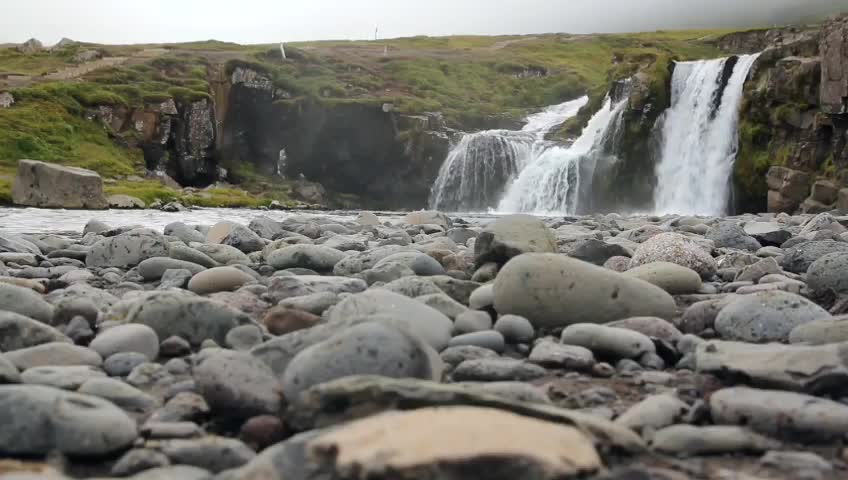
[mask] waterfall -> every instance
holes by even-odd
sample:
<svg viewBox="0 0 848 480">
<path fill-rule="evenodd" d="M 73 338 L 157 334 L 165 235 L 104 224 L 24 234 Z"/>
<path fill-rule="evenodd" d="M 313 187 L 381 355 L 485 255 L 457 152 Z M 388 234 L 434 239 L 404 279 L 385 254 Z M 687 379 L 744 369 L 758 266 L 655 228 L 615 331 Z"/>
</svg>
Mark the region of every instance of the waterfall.
<svg viewBox="0 0 848 480">
<path fill-rule="evenodd" d="M 677 63 L 672 78 L 672 105 L 661 120 L 662 150 L 656 171 L 658 183 L 654 198 L 656 212 L 662 214 L 669 213 L 719 215 L 727 210 L 732 170 L 738 148 L 738 112 L 747 75 L 759 55 L 742 55 L 732 64 L 734 57 L 703 61 Z M 732 73 L 728 80 L 727 73 L 732 66 Z"/>
<path fill-rule="evenodd" d="M 518 177 L 508 189 L 498 207 L 498 212 L 509 213 L 526 212 L 538 214 L 576 214 L 580 200 L 593 175 L 596 163 L 602 156 L 608 153 L 608 147 L 613 144 L 627 101 L 626 97 L 614 104 L 608 96 L 602 108 L 594 114 L 578 139 L 570 146 L 549 146 L 531 163 L 524 168 Z"/>
<path fill-rule="evenodd" d="M 520 131 L 500 130 L 491 130 L 463 135 L 459 142 L 450 151 L 431 190 L 430 207 L 438 210 L 451 211 L 484 211 L 496 206 L 506 186 L 533 160 L 548 149 L 550 143 L 543 138 L 550 130 L 576 115 L 588 101 L 588 96 L 550 107 L 527 117 L 525 126 Z"/>
</svg>

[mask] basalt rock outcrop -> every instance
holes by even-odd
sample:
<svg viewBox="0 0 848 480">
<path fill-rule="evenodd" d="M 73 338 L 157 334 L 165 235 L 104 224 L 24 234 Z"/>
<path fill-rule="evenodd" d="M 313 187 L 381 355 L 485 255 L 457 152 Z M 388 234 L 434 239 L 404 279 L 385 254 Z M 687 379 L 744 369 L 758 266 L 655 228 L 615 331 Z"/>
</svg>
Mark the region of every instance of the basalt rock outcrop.
<svg viewBox="0 0 848 480">
<path fill-rule="evenodd" d="M 230 75 L 231 84 L 222 131 L 221 155 L 234 164 L 245 162 L 253 165 L 257 171 L 292 178 L 301 176 L 320 183 L 330 190 L 358 195 L 364 203 L 395 208 L 418 207 L 425 204 L 431 184 L 449 150 L 449 137 L 439 114 L 414 116 L 395 113 L 391 104 L 290 100 L 291 94 L 274 86 L 271 80 L 261 72 L 237 66 Z"/>
</svg>

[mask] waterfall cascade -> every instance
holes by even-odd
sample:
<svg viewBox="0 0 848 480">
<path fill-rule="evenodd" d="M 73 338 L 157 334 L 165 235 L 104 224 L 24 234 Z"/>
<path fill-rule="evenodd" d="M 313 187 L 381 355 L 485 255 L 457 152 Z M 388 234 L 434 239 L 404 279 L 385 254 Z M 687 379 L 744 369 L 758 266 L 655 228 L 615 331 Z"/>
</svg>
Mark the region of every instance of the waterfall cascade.
<svg viewBox="0 0 848 480">
<path fill-rule="evenodd" d="M 570 146 L 551 146 L 523 170 L 507 191 L 497 210 L 506 213 L 526 212 L 540 214 L 576 214 L 585 187 L 591 179 L 599 157 L 606 154 L 610 138 L 616 134 L 627 99 L 625 98 L 615 103 L 608 97 L 603 106 L 590 120 L 579 138 Z"/>
<path fill-rule="evenodd" d="M 588 101 L 588 96 L 578 99 L 553 106 L 527 117 L 525 125 L 521 131 L 491 130 L 463 135 L 459 142 L 452 148 L 440 171 L 431 191 L 430 208 L 449 211 L 484 211 L 497 206 L 505 187 L 529 164 L 554 145 L 543 138 L 550 130 L 576 115 Z"/>
<path fill-rule="evenodd" d="M 738 148 L 738 118 L 744 83 L 758 55 L 741 55 L 733 65 L 728 58 L 703 61 L 677 63 L 672 80 L 672 105 L 661 120 L 662 149 L 656 172 L 658 181 L 655 193 L 655 211 L 660 214 L 673 213 L 716 215 L 726 213 L 729 201 L 731 175 Z M 732 73 L 727 79 L 727 73 L 732 66 Z"/>
</svg>

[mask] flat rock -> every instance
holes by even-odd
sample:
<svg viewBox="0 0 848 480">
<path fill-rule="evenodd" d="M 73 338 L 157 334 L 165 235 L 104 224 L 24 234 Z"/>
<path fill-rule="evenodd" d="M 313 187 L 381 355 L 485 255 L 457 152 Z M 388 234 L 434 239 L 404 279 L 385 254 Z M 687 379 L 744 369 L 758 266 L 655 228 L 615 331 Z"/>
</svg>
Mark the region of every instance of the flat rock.
<svg viewBox="0 0 848 480">
<path fill-rule="evenodd" d="M 697 455 L 710 455 L 757 451 L 764 451 L 775 448 L 779 448 L 780 443 L 767 437 L 755 433 L 746 428 L 735 426 L 697 426 L 681 424 L 670 426 L 656 432 L 652 440 L 652 447 L 659 452 L 674 454 Z"/>
<path fill-rule="evenodd" d="M 585 262 L 554 254 L 526 254 L 515 258 L 507 263 L 499 273 L 494 284 L 494 305 L 499 314 L 515 314 L 525 317 L 536 327 L 556 327 L 588 322 L 604 323 L 634 316 L 656 316 L 662 318 L 673 318 L 676 308 L 673 298 L 665 291 L 645 281 L 629 277 Z"/>
<path fill-rule="evenodd" d="M 767 291 L 748 295 L 740 296 L 721 309 L 715 320 L 715 330 L 725 339 L 752 342 L 787 341 L 792 329 L 802 324 L 832 317 L 829 313 L 814 303 L 801 296 L 781 291 Z"/>
<path fill-rule="evenodd" d="M 34 367 L 26 369 L 21 375 L 21 382 L 27 384 L 41 385 L 54 387 L 66 390 L 76 390 L 83 384 L 90 379 L 107 377 L 104 372 L 94 367 L 88 366 L 44 366 L 40 367 Z"/>
<path fill-rule="evenodd" d="M 437 478 L 484 478 L 467 473 L 486 471 L 485 478 L 496 480 L 514 478 L 513 471 L 532 472 L 534 478 L 551 480 L 593 473 L 602 467 L 601 460 L 590 439 L 575 428 L 534 419 L 495 409 L 475 407 L 447 407 L 443 408 L 427 408 L 404 412 L 390 412 L 356 421 L 317 437 L 308 446 L 310 453 L 321 461 L 331 463 L 340 477 L 348 477 L 355 473 L 367 478 L 389 475 L 408 477 L 424 468 Z M 497 457 L 500 468 L 498 472 L 486 469 L 493 457 Z"/>
<path fill-rule="evenodd" d="M 677 423 L 689 410 L 689 406 L 673 394 L 666 393 L 649 396 L 629 408 L 615 420 L 616 424 L 629 428 L 640 433 L 647 429 L 658 430 Z"/>
<path fill-rule="evenodd" d="M 633 317 L 626 319 L 620 320 L 606 324 L 607 327 L 622 328 L 635 331 L 649 337 L 665 340 L 672 344 L 676 344 L 683 334 L 673 325 L 669 322 L 663 319 L 655 317 Z"/>
<path fill-rule="evenodd" d="M 596 445 L 619 448 L 624 451 L 637 452 L 645 450 L 644 444 L 638 435 L 605 419 L 589 414 L 538 403 L 527 403 L 517 402 L 462 385 L 448 384 L 412 379 L 395 379 L 373 376 L 351 376 L 315 386 L 302 395 L 302 404 L 296 409 L 289 410 L 287 420 L 300 430 L 335 425 L 389 410 L 403 410 L 427 407 L 466 406 L 492 407 L 529 417 L 574 426 L 595 440 Z"/>
<path fill-rule="evenodd" d="M 102 455 L 127 448 L 137 437 L 136 422 L 111 402 L 92 396 L 73 393 L 45 386 L 25 385 L 21 386 L 0 386 L 0 423 L 3 427 L 0 431 L 0 451 L 14 455 L 44 455 L 55 450 L 68 455 Z"/>
<path fill-rule="evenodd" d="M 544 377 L 547 373 L 545 369 L 537 365 L 520 360 L 507 358 L 484 358 L 473 360 L 467 360 L 457 365 L 453 372 L 453 378 L 457 381 L 528 381 Z"/>
<path fill-rule="evenodd" d="M 449 343 L 449 347 L 461 346 L 466 345 L 477 346 L 491 350 L 500 353 L 505 350 L 505 340 L 502 334 L 493 330 L 483 330 L 454 336 Z"/>
<path fill-rule="evenodd" d="M 668 262 L 677 264 L 695 271 L 704 279 L 708 279 L 714 275 L 717 268 L 714 260 L 706 249 L 688 237 L 675 233 L 661 233 L 648 239 L 638 247 L 631 260 L 631 268 L 655 262 Z"/>
<path fill-rule="evenodd" d="M 278 270 L 289 268 L 307 268 L 319 272 L 331 272 L 337 263 L 347 256 L 342 251 L 327 247 L 318 245 L 310 245 L 302 244 L 300 245 L 294 245 L 279 249 L 272 252 L 268 255 L 267 260 L 269 264 Z"/>
<path fill-rule="evenodd" d="M 141 412 L 149 412 L 160 404 L 158 400 L 136 388 L 122 381 L 111 378 L 92 378 L 85 381 L 78 389 L 78 393 L 99 397 L 107 400 L 119 407 L 125 410 Z"/>
<path fill-rule="evenodd" d="M 267 294 L 275 301 L 280 302 L 293 297 L 299 297 L 307 295 L 331 293 L 337 295 L 345 293 L 358 293 L 366 290 L 368 286 L 362 279 L 336 276 L 302 275 L 295 276 L 273 276 L 269 282 Z"/>
<path fill-rule="evenodd" d="M 813 394 L 846 391 L 845 386 L 848 381 L 848 343 L 844 343 L 816 346 L 769 344 L 760 345 L 741 342 L 709 341 L 698 345 L 695 352 L 697 371 L 731 378 L 743 378 L 752 385 L 791 390 L 803 391 Z"/>
<path fill-rule="evenodd" d="M 820 442 L 843 436 L 848 426 L 848 406 L 837 402 L 799 393 L 775 390 L 761 390 L 744 387 L 733 387 L 720 390 L 712 394 L 709 401 L 710 411 L 713 419 L 717 424 L 744 425 L 760 433 L 797 440 L 801 439 Z"/>
<path fill-rule="evenodd" d="M 169 249 L 169 244 L 166 238 L 157 232 L 145 229 L 137 229 L 101 240 L 93 245 L 86 256 L 86 266 L 103 268 L 110 267 L 129 268 L 137 265 L 147 259 L 155 257 L 168 257 Z"/>
<path fill-rule="evenodd" d="M 705 234 L 705 238 L 714 242 L 717 248 L 731 248 L 740 250 L 755 251 L 763 247 L 754 237 L 747 234 L 744 229 L 735 223 L 727 222 L 723 222 L 709 229 Z"/>
<path fill-rule="evenodd" d="M 242 466 L 255 457 L 255 452 L 242 442 L 236 439 L 212 436 L 208 436 L 197 439 L 178 439 L 162 441 L 159 445 L 160 450 L 175 464 L 198 467 L 213 473 L 217 473 Z"/>
<path fill-rule="evenodd" d="M 792 330 L 789 335 L 789 343 L 796 344 L 822 345 L 826 344 L 848 342 L 848 316 L 843 315 L 841 316 L 813 321 L 799 325 Z"/>
</svg>

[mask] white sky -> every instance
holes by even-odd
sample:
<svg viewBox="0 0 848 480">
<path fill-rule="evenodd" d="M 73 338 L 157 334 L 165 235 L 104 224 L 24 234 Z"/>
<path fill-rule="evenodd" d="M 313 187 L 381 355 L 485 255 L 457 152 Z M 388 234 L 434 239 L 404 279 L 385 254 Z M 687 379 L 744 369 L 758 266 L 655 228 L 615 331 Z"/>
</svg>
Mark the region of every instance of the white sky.
<svg viewBox="0 0 848 480">
<path fill-rule="evenodd" d="M 235 0 L 0 0 L 0 42 L 22 42 L 34 36 L 49 45 L 64 37 L 82 41 L 105 43 L 157 43 L 214 39 L 242 43 L 265 43 L 300 40 L 373 38 L 375 27 L 379 26 L 381 38 L 418 35 L 487 34 L 511 34 L 561 32 L 578 33 L 637 31 L 676 28 L 762 26 L 828 11 L 848 11 L 848 0 Z"/>
</svg>

